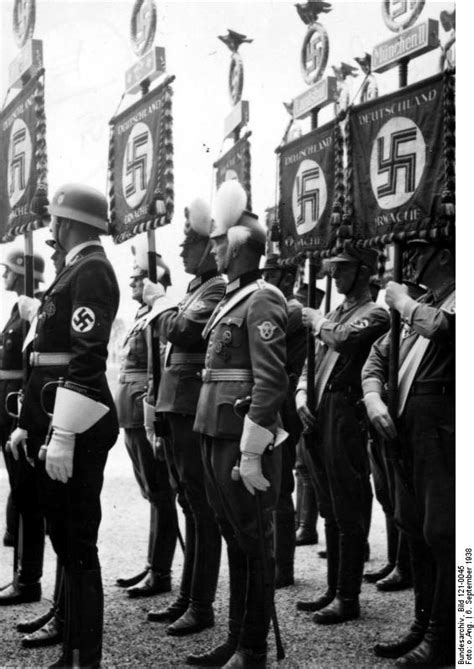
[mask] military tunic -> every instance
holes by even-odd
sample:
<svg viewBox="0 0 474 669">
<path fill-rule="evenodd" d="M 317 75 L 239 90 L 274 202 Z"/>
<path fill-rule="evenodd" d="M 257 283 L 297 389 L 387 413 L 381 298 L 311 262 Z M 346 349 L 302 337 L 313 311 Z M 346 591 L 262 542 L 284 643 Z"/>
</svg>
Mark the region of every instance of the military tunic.
<svg viewBox="0 0 474 669">
<path fill-rule="evenodd" d="M 259 272 L 252 272 L 240 277 L 228 285 L 225 297 L 217 307 L 204 332 L 208 341 L 202 387 L 198 404 L 194 429 L 203 434 L 202 446 L 209 497 L 227 545 L 230 574 L 230 633 L 240 645 L 256 652 L 265 652 L 273 598 L 275 567 L 273 555 L 273 512 L 277 504 L 280 485 L 282 447 L 264 451 L 261 460 L 263 476 L 272 484 L 264 493 L 258 493 L 261 501 L 263 528 L 267 567 L 265 572 L 259 548 L 259 536 L 255 499 L 240 480 L 232 480 L 231 471 L 240 458 L 240 441 L 243 429 L 243 415 L 233 409 L 237 400 L 246 400 L 248 404 L 247 416 L 255 423 L 275 433 L 280 424 L 279 411 L 287 393 L 288 379 L 285 367 L 287 312 L 286 301 L 281 292 L 258 278 Z"/>
<path fill-rule="evenodd" d="M 14 425 L 14 420 L 7 412 L 5 404 L 8 394 L 20 392 L 23 384 L 23 357 L 22 350 L 25 329 L 29 326 L 20 316 L 17 302 L 13 308 L 1 335 L 0 356 L 0 441 L 3 451 L 8 474 L 15 517 L 19 513 L 21 517 L 21 526 L 14 529 L 17 536 L 19 528 L 21 533 L 21 554 L 15 549 L 15 563 L 16 577 L 20 583 L 25 584 L 39 581 L 42 575 L 45 532 L 44 531 L 44 518 L 40 507 L 36 472 L 26 460 L 22 452 L 17 462 L 10 451 L 4 448 Z M 10 398 L 9 409 L 16 410 L 18 404 Z"/>
<path fill-rule="evenodd" d="M 119 305 L 119 289 L 113 269 L 99 243 L 85 243 L 74 248 L 68 255 L 65 266 L 45 292 L 37 314 L 38 320 L 31 353 L 32 371 L 26 387 L 19 425 L 28 432 L 36 452 L 45 439 L 50 420 L 44 408 L 52 413 L 53 403 L 47 393 L 41 394 L 46 383 L 63 378 L 67 387 L 109 407 L 109 412 L 84 433 L 76 435 L 72 478 L 65 484 L 51 479 L 42 467 L 41 492 L 46 516 L 50 526 L 50 536 L 55 550 L 64 566 L 80 570 L 98 568 L 97 537 L 101 515 L 100 495 L 108 449 L 115 443 L 118 433 L 117 413 L 106 379 L 107 348 L 112 324 Z"/>
<path fill-rule="evenodd" d="M 151 506 L 148 564 L 153 572 L 170 573 L 177 539 L 177 519 L 174 494 L 169 481 L 167 464 L 164 458 L 155 455 L 152 445 L 148 440 L 144 426 L 143 400 L 147 392 L 148 378 L 148 356 L 147 332 L 149 324 L 149 307 L 143 304 L 137 311 L 134 323 L 125 337 L 120 357 L 120 367 L 117 391 L 115 399 L 120 427 L 124 428 L 124 441 L 133 465 L 134 474 L 143 497 L 149 501 Z"/>
<path fill-rule="evenodd" d="M 215 596 L 220 563 L 221 539 L 218 527 L 206 494 L 199 434 L 193 431 L 194 416 L 202 383 L 201 373 L 206 345 L 202 337 L 202 332 L 209 317 L 224 293 L 225 280 L 215 270 L 196 277 L 190 282 L 186 294 L 179 304 L 177 310 L 164 311 L 155 322 L 160 335 L 168 341 L 156 404 L 157 412 L 165 416 L 170 429 L 170 438 L 166 443 L 166 453 L 172 479 L 177 483 L 179 502 L 183 508 L 186 524 L 186 539 L 185 562 L 181 583 L 180 598 L 205 608 L 211 606 Z"/>
</svg>

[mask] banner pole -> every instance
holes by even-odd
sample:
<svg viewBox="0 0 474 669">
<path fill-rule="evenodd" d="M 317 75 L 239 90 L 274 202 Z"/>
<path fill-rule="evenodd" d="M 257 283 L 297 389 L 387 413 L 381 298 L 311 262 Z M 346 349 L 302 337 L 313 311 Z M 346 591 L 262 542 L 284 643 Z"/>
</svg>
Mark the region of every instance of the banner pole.
<svg viewBox="0 0 474 669">
<path fill-rule="evenodd" d="M 393 420 L 396 421 L 398 412 L 398 379 L 399 357 L 399 336 L 401 320 L 399 312 L 395 309 L 391 309 L 391 333 L 389 355 L 388 394 L 388 406 L 390 414 Z M 403 277 L 403 241 L 395 240 L 393 244 L 394 249 L 393 270 L 393 280 L 398 283 L 402 283 Z M 398 64 L 399 84 L 399 88 L 403 88 L 407 86 L 408 80 L 408 59 L 404 59 Z"/>
</svg>

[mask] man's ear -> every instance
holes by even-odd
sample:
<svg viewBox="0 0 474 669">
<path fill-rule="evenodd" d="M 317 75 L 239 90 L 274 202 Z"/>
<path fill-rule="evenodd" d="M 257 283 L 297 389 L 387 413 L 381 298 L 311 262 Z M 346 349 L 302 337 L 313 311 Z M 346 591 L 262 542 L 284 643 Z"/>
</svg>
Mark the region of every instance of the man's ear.
<svg viewBox="0 0 474 669">
<path fill-rule="evenodd" d="M 441 250 L 438 255 L 438 261 L 441 266 L 444 266 L 449 265 L 453 258 L 451 253 L 449 249 L 441 249 Z"/>
</svg>

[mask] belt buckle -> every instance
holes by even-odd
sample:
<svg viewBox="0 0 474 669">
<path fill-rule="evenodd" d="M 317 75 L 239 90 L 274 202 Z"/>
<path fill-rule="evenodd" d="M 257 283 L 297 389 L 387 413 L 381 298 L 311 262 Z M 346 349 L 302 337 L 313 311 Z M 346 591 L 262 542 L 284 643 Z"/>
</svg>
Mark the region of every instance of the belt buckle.
<svg viewBox="0 0 474 669">
<path fill-rule="evenodd" d="M 211 370 L 206 368 L 201 371 L 201 376 L 203 383 L 207 383 L 210 382 L 211 376 Z"/>
</svg>

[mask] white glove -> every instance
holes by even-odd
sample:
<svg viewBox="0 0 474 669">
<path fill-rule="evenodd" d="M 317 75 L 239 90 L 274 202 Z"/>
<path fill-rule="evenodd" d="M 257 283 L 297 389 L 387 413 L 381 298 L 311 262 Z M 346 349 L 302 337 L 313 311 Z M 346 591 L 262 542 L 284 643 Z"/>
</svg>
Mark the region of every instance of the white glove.
<svg viewBox="0 0 474 669">
<path fill-rule="evenodd" d="M 150 306 L 152 306 L 156 300 L 160 298 L 165 296 L 165 290 L 161 283 L 155 283 L 151 282 L 147 277 L 143 281 L 143 291 L 142 298 L 144 303 Z"/>
<path fill-rule="evenodd" d="M 38 299 L 33 297 L 29 297 L 25 295 L 21 295 L 18 299 L 18 306 L 19 314 L 22 319 L 26 320 L 31 323 L 31 322 L 36 315 L 38 310 L 41 303 Z"/>
<path fill-rule="evenodd" d="M 152 447 L 154 448 L 155 444 L 156 435 L 155 434 L 154 427 L 145 425 L 145 430 L 147 439 Z"/>
<path fill-rule="evenodd" d="M 6 444 L 6 449 L 12 452 L 14 459 L 18 461 L 20 453 L 20 447 L 26 455 L 26 440 L 28 436 L 28 432 L 24 428 L 17 427 L 11 434 L 9 439 Z"/>
<path fill-rule="evenodd" d="M 68 479 L 72 477 L 73 473 L 73 460 L 75 444 L 75 433 L 59 428 L 55 427 L 46 452 L 46 470 L 51 479 L 67 483 Z"/>
<path fill-rule="evenodd" d="M 377 392 L 369 392 L 364 397 L 364 401 L 369 419 L 379 434 L 386 439 L 390 440 L 395 438 L 397 434 L 396 428 L 391 417 L 387 406 L 382 400 L 380 396 Z"/>
<path fill-rule="evenodd" d="M 255 490 L 266 491 L 271 485 L 269 481 L 263 476 L 261 466 L 261 455 L 248 453 L 242 453 L 239 470 L 242 481 L 249 492 L 253 495 L 255 494 Z"/>
</svg>

